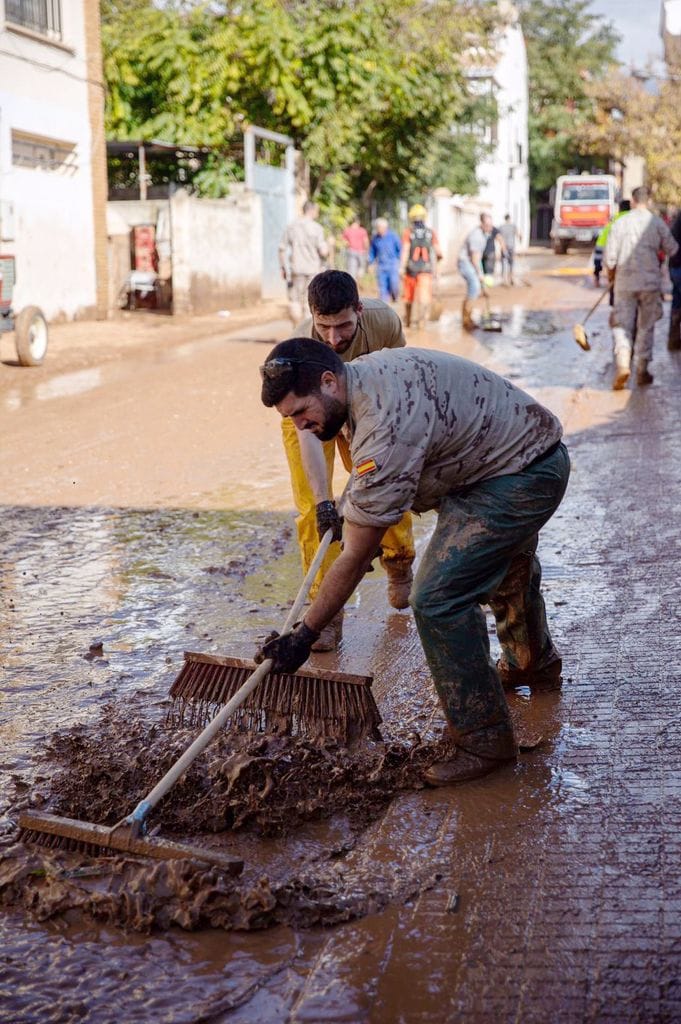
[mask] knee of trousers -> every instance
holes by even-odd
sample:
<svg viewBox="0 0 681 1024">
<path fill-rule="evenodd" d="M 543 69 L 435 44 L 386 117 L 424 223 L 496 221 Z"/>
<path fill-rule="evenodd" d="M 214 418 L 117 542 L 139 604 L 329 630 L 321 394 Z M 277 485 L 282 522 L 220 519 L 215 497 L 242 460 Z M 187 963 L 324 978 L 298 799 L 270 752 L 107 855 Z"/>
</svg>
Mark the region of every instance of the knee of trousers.
<svg viewBox="0 0 681 1024">
<path fill-rule="evenodd" d="M 415 616 L 417 620 L 424 624 L 431 623 L 435 624 L 445 622 L 469 608 L 479 603 L 467 593 L 459 593 L 448 590 L 446 595 L 439 593 L 431 587 L 420 583 L 417 577 L 412 588 L 409 601 Z"/>
</svg>

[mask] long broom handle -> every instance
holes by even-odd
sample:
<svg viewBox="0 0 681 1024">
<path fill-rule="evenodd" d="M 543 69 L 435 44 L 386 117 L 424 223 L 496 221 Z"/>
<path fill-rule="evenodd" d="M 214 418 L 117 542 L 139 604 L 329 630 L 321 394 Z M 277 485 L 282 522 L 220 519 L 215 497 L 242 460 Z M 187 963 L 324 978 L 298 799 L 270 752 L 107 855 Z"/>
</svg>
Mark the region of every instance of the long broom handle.
<svg viewBox="0 0 681 1024">
<path fill-rule="evenodd" d="M 257 686 L 270 670 L 273 663 L 272 659 L 266 659 L 254 670 L 237 692 L 211 721 L 151 791 L 120 824 L 132 825 L 134 831 L 140 831 L 144 820 L 152 808 L 161 800 L 198 756 L 209 744 L 227 720 Z M 302 583 L 282 629 L 282 633 L 288 632 L 297 620 L 308 595 L 310 588 L 333 539 L 333 532 L 330 528 L 324 535 L 311 565 Z"/>
<path fill-rule="evenodd" d="M 589 310 L 584 319 L 581 323 L 584 324 L 590 317 L 599 305 L 603 298 L 611 292 L 611 288 L 604 290 L 597 300 Z"/>
</svg>

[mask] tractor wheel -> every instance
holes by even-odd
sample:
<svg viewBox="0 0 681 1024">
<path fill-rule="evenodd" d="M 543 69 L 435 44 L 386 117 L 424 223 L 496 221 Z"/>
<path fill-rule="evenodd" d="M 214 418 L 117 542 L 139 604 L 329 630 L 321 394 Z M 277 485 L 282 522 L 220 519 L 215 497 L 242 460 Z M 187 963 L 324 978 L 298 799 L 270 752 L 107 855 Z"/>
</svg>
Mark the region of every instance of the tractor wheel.
<svg viewBox="0 0 681 1024">
<path fill-rule="evenodd" d="M 24 309 L 16 316 L 15 327 L 15 342 L 18 360 L 21 366 L 36 366 L 42 363 L 46 353 L 48 344 L 48 327 L 47 322 L 41 310 L 35 306 L 29 306 Z"/>
</svg>

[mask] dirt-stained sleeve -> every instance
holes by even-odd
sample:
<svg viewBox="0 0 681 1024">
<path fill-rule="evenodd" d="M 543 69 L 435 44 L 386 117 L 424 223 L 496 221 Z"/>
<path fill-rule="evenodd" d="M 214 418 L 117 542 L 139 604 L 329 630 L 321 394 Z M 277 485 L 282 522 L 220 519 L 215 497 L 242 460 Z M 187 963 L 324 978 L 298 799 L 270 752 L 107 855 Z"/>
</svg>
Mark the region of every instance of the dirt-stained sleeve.
<svg viewBox="0 0 681 1024">
<path fill-rule="evenodd" d="M 351 485 L 343 510 L 344 517 L 358 525 L 385 526 L 396 524 L 412 506 L 423 467 L 425 455 L 425 445 L 421 448 L 400 443 L 400 441 L 366 444 L 360 452 L 353 452 L 353 467 Z"/>
</svg>

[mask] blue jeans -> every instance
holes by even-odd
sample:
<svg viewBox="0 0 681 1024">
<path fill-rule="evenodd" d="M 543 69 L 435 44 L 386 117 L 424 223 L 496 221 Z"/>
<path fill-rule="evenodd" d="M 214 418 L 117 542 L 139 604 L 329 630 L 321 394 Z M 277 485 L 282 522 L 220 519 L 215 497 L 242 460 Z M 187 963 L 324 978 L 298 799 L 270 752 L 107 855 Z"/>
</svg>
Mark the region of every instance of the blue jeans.
<svg viewBox="0 0 681 1024">
<path fill-rule="evenodd" d="M 681 267 L 670 267 L 669 272 L 672 284 L 672 302 L 671 306 L 672 310 L 681 309 Z"/>
<path fill-rule="evenodd" d="M 379 266 L 377 270 L 377 280 L 379 291 L 379 297 L 382 301 L 387 302 L 393 301 L 398 299 L 400 290 L 399 271 L 399 266 L 396 264 L 386 267 Z"/>
<path fill-rule="evenodd" d="M 481 291 L 481 284 L 477 273 L 471 261 L 460 256 L 458 263 L 458 269 L 467 286 L 467 299 L 472 300 L 477 298 Z"/>
<path fill-rule="evenodd" d="M 521 472 L 485 480 L 446 496 L 441 502 L 436 528 L 417 572 L 410 599 L 420 637 L 438 695 L 451 729 L 459 737 L 494 726 L 511 730 L 509 711 L 498 672 L 491 660 L 486 620 L 481 605 L 487 602 L 495 615 L 503 659 L 508 666 L 532 674 L 560 659 L 550 636 L 540 589 L 541 567 L 535 553 L 540 529 L 556 511 L 567 486 L 570 466 L 567 450 L 561 443 L 553 453 L 537 460 Z"/>
</svg>

